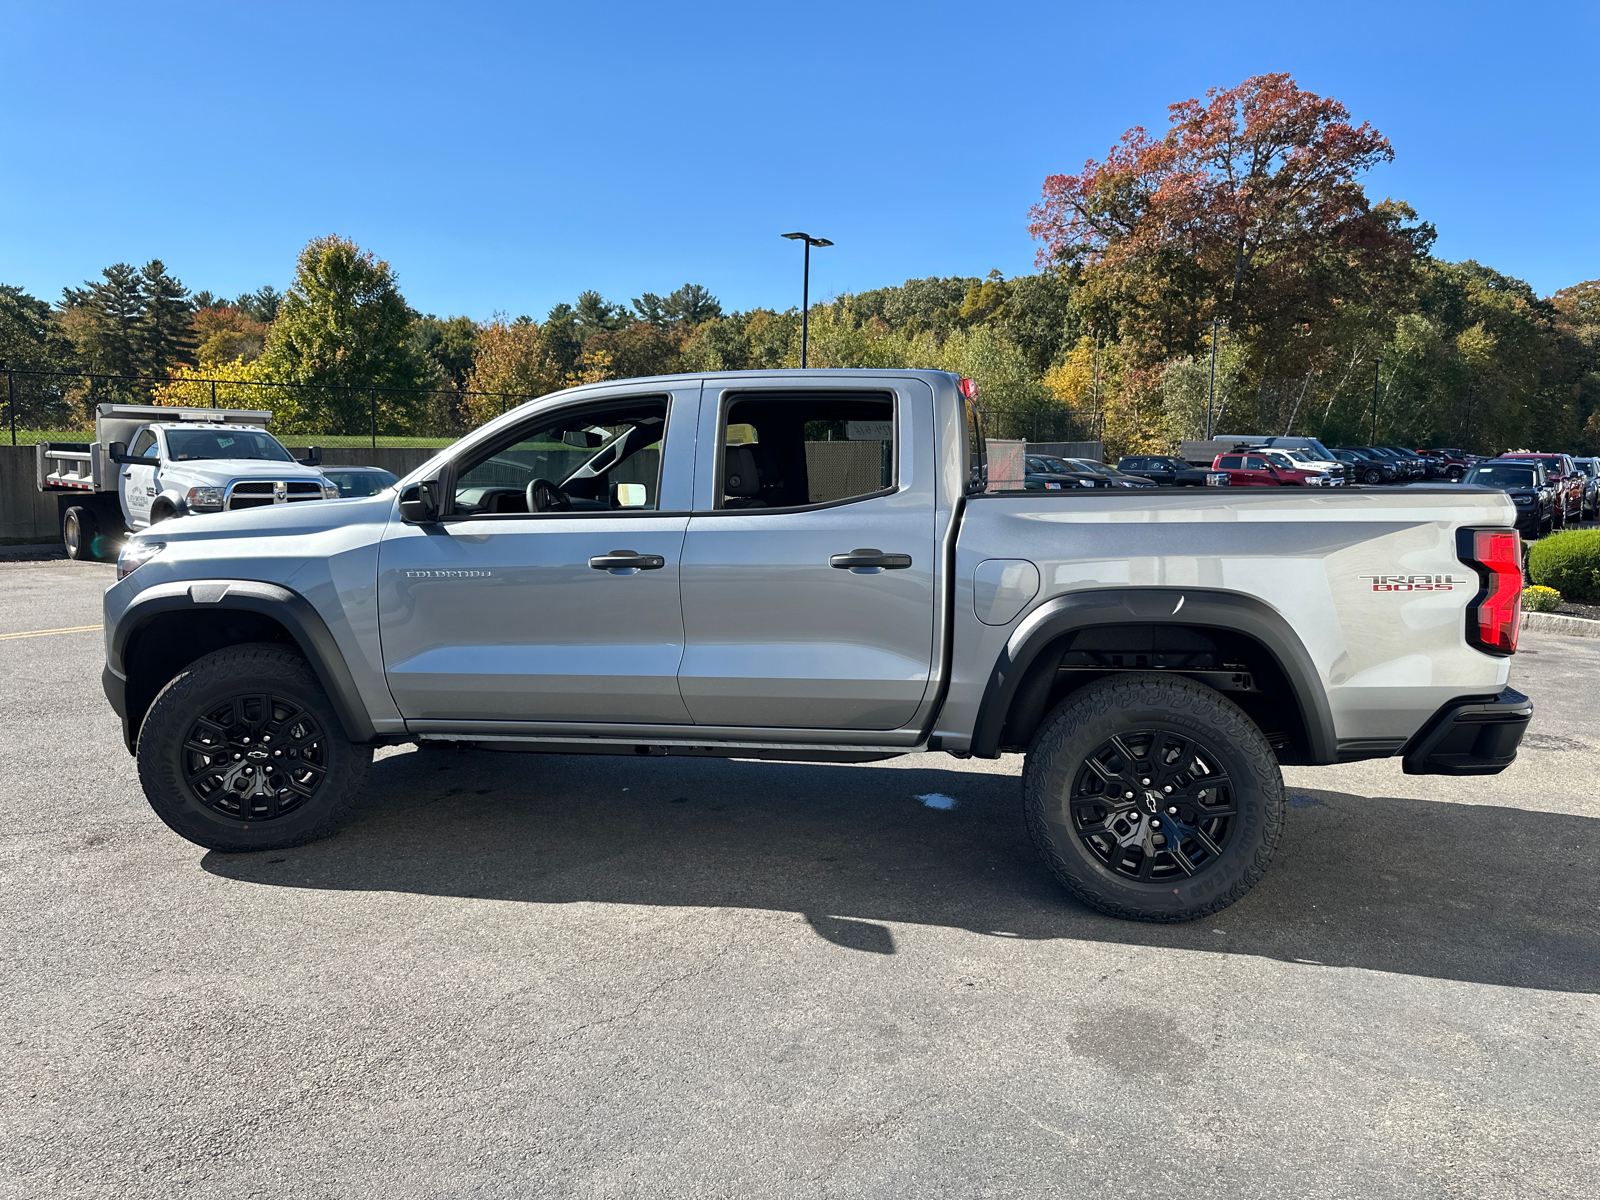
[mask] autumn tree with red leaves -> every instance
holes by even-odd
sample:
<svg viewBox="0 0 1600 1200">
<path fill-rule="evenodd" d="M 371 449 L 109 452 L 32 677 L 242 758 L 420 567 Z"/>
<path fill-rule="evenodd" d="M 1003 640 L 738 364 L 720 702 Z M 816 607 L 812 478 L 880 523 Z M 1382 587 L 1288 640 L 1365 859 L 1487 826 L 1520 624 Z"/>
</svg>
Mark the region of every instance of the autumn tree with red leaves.
<svg viewBox="0 0 1600 1200">
<path fill-rule="evenodd" d="M 1049 176 L 1029 230 L 1042 243 L 1039 264 L 1081 268 L 1079 308 L 1101 328 L 1111 327 L 1141 364 L 1194 353 L 1205 344 L 1213 317 L 1229 322 L 1230 335 L 1249 343 L 1256 371 L 1290 376 L 1303 371 L 1320 338 L 1306 338 L 1352 303 L 1388 308 L 1398 301 L 1432 242 L 1432 231 L 1403 203 L 1369 204 L 1359 176 L 1394 155 L 1389 142 L 1368 124 L 1354 125 L 1342 104 L 1301 89 L 1287 74 L 1267 74 L 1170 106 L 1169 130 L 1158 139 L 1136 126 L 1100 162 L 1089 160 L 1079 174 Z"/>
</svg>

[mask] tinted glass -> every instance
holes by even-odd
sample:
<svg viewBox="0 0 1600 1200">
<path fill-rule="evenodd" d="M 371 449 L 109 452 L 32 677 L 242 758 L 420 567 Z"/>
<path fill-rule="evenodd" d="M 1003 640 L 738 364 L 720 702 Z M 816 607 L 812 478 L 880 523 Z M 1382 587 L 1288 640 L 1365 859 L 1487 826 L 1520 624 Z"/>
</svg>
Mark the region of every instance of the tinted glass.
<svg viewBox="0 0 1600 1200">
<path fill-rule="evenodd" d="M 1465 482 L 1487 486 L 1506 488 L 1530 488 L 1535 486 L 1537 472 L 1531 467 L 1495 464 L 1471 468 L 1465 477 Z"/>
<path fill-rule="evenodd" d="M 374 495 L 398 481 L 396 475 L 383 471 L 344 471 L 324 468 L 323 473 L 338 489 L 341 497 L 362 497 Z"/>
<path fill-rule="evenodd" d="M 260 430 L 168 430 L 166 436 L 170 458 L 176 461 L 212 459 L 244 459 L 289 462 L 295 461 L 289 453 L 272 435 Z"/>
<path fill-rule="evenodd" d="M 660 442 L 665 430 L 667 400 L 649 397 L 543 415 L 512 444 L 499 447 L 468 463 L 456 480 L 455 511 L 466 514 L 523 514 L 533 511 L 563 511 L 654 510 L 659 494 Z M 544 504 L 542 509 L 530 498 L 537 492 Z"/>
<path fill-rule="evenodd" d="M 1242 459 L 1238 456 L 1223 456 L 1219 462 L 1219 469 L 1241 469 Z"/>
<path fill-rule="evenodd" d="M 895 455 L 895 411 L 893 397 L 875 393 L 809 391 L 800 393 L 745 394 L 734 398 L 723 413 L 721 508 L 788 508 L 853 499 L 880 493 L 894 487 Z"/>
</svg>

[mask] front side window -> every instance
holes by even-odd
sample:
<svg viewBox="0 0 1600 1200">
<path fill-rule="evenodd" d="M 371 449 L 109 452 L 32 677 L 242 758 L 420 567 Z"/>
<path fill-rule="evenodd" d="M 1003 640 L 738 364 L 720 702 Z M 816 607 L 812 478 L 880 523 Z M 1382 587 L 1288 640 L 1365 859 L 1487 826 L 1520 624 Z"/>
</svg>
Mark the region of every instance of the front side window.
<svg viewBox="0 0 1600 1200">
<path fill-rule="evenodd" d="M 726 404 L 719 423 L 720 471 L 717 505 L 718 509 L 791 508 L 859 499 L 893 489 L 895 477 L 895 405 L 892 397 L 881 393 L 808 391 L 795 393 L 735 394 Z"/>
<path fill-rule="evenodd" d="M 155 432 L 149 429 L 145 429 L 140 432 L 130 452 L 134 456 L 154 459 L 159 457 L 159 449 Z"/>
<path fill-rule="evenodd" d="M 1261 471 L 1267 469 L 1268 463 L 1262 458 L 1255 456 L 1251 456 L 1245 459 L 1245 469 Z"/>
<path fill-rule="evenodd" d="M 667 419 L 667 399 L 653 397 L 572 408 L 545 416 L 512 435 L 513 439 L 482 450 L 458 468 L 453 496 L 456 515 L 496 515 L 586 511 L 655 510 L 658 504 L 662 441 Z"/>
</svg>

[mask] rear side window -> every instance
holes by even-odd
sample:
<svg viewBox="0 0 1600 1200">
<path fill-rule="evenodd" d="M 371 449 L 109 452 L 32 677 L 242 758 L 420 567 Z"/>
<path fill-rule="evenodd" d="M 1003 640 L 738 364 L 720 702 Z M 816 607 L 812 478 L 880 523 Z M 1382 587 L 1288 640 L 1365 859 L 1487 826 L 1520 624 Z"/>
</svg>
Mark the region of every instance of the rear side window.
<svg viewBox="0 0 1600 1200">
<path fill-rule="evenodd" d="M 1242 469 L 1242 459 L 1238 456 L 1225 456 L 1220 459 L 1219 466 L 1220 469 Z"/>
<path fill-rule="evenodd" d="M 733 397 L 720 418 L 721 485 L 717 505 L 720 509 L 793 508 L 858 499 L 892 490 L 895 485 L 896 412 L 893 396 L 880 393 L 807 391 L 792 393 L 747 393 Z"/>
</svg>

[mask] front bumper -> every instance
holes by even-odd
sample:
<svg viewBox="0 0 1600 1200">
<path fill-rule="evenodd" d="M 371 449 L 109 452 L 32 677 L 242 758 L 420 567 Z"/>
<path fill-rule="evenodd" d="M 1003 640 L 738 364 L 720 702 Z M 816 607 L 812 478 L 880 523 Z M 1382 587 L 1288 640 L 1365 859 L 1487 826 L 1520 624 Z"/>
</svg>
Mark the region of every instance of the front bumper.
<svg viewBox="0 0 1600 1200">
<path fill-rule="evenodd" d="M 1442 707 L 1402 750 L 1404 773 L 1415 775 L 1482 775 L 1499 773 L 1514 762 L 1519 745 L 1533 714 L 1533 704 L 1528 697 L 1508 687 L 1497 696 L 1455 700 Z"/>
</svg>

